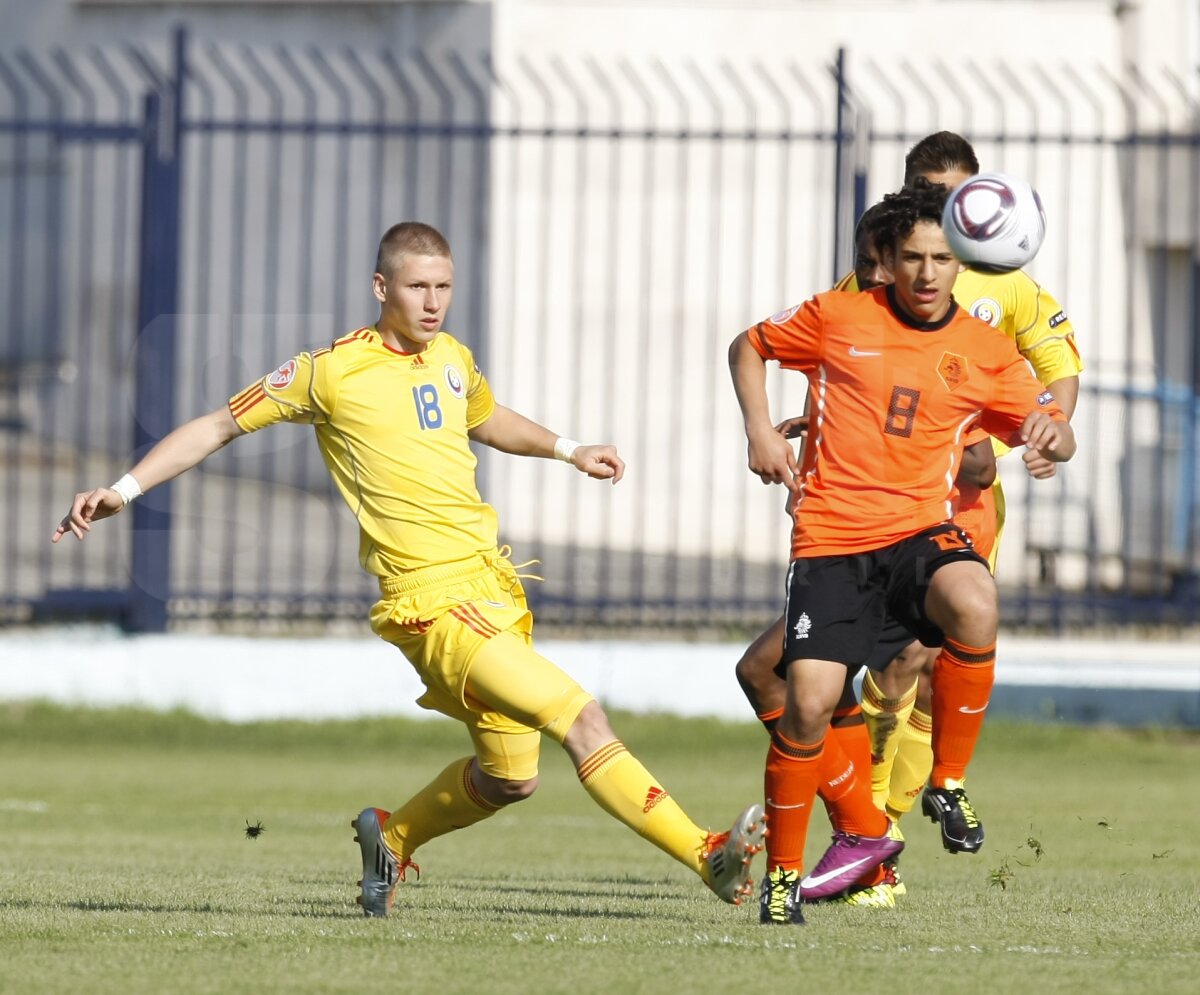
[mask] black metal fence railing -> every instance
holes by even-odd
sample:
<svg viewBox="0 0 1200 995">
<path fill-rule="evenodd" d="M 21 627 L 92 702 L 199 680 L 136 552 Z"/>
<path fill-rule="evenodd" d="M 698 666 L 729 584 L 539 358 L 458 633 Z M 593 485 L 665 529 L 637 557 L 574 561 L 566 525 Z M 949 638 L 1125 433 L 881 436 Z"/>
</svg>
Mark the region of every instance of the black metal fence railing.
<svg viewBox="0 0 1200 995">
<path fill-rule="evenodd" d="M 931 130 L 957 129 L 974 142 L 983 165 L 1029 177 L 1049 208 L 1050 234 L 1031 271 L 1069 308 L 1086 365 L 1076 423 L 1081 453 L 1054 481 L 1029 485 L 1015 460 L 1002 467 L 1011 507 L 998 572 L 1010 621 L 1039 625 L 1192 621 L 1199 605 L 1200 135 L 1192 88 L 1168 73 L 1086 66 L 889 65 L 837 52 L 830 65 L 534 58 L 234 46 L 190 39 L 181 30 L 168 46 L 0 54 L 0 513 L 10 530 L 0 568 L 0 603 L 6 619 L 105 614 L 141 630 L 193 618 L 322 618 L 361 613 L 376 589 L 355 563 L 356 527 L 337 502 L 305 430 L 287 426 L 241 440 L 74 548 L 52 548 L 46 538 L 74 490 L 114 477 L 169 426 L 212 407 L 292 354 L 375 319 L 369 284 L 376 240 L 389 223 L 412 216 L 438 225 L 455 246 L 457 292 L 448 327 L 474 347 L 498 397 L 568 435 L 617 441 L 631 468 L 620 488 L 595 488 L 550 464 L 481 453 L 481 484 L 518 556 L 540 558 L 546 582 L 530 592 L 542 619 L 581 624 L 741 625 L 758 623 L 778 609 L 788 534 L 781 497 L 750 477 L 724 358 L 726 343 L 749 323 L 826 287 L 847 265 L 853 220 L 870 202 L 900 183 L 904 150 Z M 770 385 L 782 415 L 803 403 L 799 379 L 780 372 Z"/>
</svg>

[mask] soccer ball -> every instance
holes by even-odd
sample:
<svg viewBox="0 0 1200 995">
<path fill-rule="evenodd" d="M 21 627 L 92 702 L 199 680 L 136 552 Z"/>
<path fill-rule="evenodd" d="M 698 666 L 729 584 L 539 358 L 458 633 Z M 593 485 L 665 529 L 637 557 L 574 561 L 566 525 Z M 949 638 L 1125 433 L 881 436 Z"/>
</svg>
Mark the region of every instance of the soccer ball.
<svg viewBox="0 0 1200 995">
<path fill-rule="evenodd" d="M 992 172 L 976 174 L 955 188 L 947 199 L 943 214 L 943 230 L 950 248 L 960 261 L 976 269 L 1004 272 L 1021 268 L 1034 258 L 1042 245 L 1046 228 L 1045 212 L 1037 192 L 1025 181 L 1005 174 Z"/>
</svg>

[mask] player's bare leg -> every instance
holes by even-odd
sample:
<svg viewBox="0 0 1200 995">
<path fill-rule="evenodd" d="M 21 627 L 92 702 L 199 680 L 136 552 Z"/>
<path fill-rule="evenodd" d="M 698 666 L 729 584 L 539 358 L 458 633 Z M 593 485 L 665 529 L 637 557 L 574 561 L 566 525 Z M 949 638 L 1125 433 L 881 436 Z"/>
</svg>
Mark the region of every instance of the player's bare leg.
<svg viewBox="0 0 1200 995">
<path fill-rule="evenodd" d="M 751 643 L 735 667 L 735 675 L 742 690 L 758 718 L 770 733 L 782 712 L 786 699 L 786 679 L 777 672 L 783 655 L 786 618 L 781 616 Z"/>
</svg>

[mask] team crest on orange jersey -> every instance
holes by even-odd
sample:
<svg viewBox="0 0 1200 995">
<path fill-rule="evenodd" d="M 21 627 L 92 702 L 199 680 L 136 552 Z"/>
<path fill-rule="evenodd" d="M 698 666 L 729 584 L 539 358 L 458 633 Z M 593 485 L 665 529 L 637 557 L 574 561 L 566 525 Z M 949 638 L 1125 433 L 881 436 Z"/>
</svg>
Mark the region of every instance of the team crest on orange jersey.
<svg viewBox="0 0 1200 995">
<path fill-rule="evenodd" d="M 945 352 L 942 356 L 938 366 L 938 374 L 952 393 L 968 379 L 967 361 L 962 357 L 956 354 Z"/>
</svg>

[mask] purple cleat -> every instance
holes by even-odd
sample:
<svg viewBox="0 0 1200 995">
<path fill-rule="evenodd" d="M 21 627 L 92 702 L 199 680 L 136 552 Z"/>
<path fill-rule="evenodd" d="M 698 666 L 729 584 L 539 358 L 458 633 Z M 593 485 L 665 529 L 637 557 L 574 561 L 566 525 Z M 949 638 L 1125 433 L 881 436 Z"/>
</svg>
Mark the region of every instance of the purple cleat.
<svg viewBox="0 0 1200 995">
<path fill-rule="evenodd" d="M 832 843 L 815 867 L 800 883 L 804 901 L 816 901 L 839 894 L 854 885 L 862 876 L 887 860 L 896 856 L 904 847 L 904 841 L 891 836 L 892 825 L 889 821 L 889 832 L 880 837 L 859 836 L 839 831 L 835 832 Z"/>
</svg>

